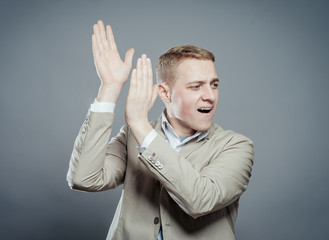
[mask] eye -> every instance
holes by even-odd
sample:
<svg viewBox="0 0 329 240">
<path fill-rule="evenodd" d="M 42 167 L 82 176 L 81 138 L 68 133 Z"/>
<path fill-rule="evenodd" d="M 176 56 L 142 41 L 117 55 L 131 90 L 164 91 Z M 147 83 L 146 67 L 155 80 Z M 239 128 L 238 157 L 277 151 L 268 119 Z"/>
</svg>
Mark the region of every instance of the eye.
<svg viewBox="0 0 329 240">
<path fill-rule="evenodd" d="M 217 83 L 213 83 L 211 84 L 212 88 L 218 88 L 219 84 L 216 82 Z"/>
<path fill-rule="evenodd" d="M 193 90 L 199 90 L 200 88 L 200 86 L 199 85 L 196 85 L 189 87 Z"/>
</svg>

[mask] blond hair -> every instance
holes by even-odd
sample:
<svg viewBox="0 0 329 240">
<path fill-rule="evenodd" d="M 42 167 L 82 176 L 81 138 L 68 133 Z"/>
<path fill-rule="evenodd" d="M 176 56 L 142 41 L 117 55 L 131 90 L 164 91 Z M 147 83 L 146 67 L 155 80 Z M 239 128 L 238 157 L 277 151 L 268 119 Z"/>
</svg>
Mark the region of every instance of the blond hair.
<svg viewBox="0 0 329 240">
<path fill-rule="evenodd" d="M 191 45 L 181 45 L 172 48 L 159 57 L 156 70 L 157 80 L 158 83 L 167 83 L 171 88 L 174 84 L 176 79 L 176 70 L 179 64 L 184 60 L 189 59 L 210 60 L 214 62 L 215 58 L 213 54 L 209 51 L 199 47 Z"/>
</svg>

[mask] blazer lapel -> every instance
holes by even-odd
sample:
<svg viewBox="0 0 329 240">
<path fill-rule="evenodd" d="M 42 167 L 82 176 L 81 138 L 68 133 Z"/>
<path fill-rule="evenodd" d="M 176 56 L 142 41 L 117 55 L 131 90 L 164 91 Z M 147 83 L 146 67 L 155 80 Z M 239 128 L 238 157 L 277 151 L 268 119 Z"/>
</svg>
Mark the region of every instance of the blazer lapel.
<svg viewBox="0 0 329 240">
<path fill-rule="evenodd" d="M 186 144 L 181 150 L 180 153 L 186 158 L 192 153 L 198 149 L 204 144 L 208 141 L 213 134 L 214 130 L 214 125 L 213 122 L 208 130 L 208 133 L 206 137 L 198 142 L 197 143 L 197 139 L 194 139 Z"/>
<path fill-rule="evenodd" d="M 192 153 L 198 149 L 204 144 L 208 141 L 212 134 L 213 134 L 214 128 L 213 124 L 212 124 L 208 131 L 208 135 L 203 139 L 198 142 L 197 143 L 197 138 L 196 138 L 189 142 L 181 149 L 179 153 L 182 154 L 183 157 L 186 158 Z M 162 120 L 160 115 L 159 120 L 155 122 L 155 124 L 154 128 L 157 132 L 157 133 L 165 139 L 166 138 L 161 126 Z"/>
<path fill-rule="evenodd" d="M 195 151 L 197 150 L 210 139 L 208 137 L 207 135 L 206 137 L 198 142 L 197 143 L 197 139 L 194 139 L 186 144 L 180 151 L 179 153 L 186 159 L 187 157 Z"/>
</svg>

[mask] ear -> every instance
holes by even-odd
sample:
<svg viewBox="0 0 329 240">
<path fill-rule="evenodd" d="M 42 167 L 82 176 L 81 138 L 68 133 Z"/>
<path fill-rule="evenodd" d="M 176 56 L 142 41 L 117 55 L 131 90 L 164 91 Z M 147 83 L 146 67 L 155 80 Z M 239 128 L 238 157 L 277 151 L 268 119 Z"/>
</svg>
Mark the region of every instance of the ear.
<svg viewBox="0 0 329 240">
<path fill-rule="evenodd" d="M 160 83 L 159 85 L 158 83 L 158 92 L 159 96 L 165 104 L 166 103 L 170 103 L 171 101 L 171 88 L 167 85 L 169 84 L 164 83 Z"/>
</svg>

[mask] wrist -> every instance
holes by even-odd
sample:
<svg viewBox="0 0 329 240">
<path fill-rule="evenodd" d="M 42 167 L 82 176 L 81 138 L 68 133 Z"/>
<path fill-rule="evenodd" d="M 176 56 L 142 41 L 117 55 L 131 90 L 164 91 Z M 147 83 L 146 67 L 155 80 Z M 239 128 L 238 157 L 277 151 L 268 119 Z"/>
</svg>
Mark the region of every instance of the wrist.
<svg viewBox="0 0 329 240">
<path fill-rule="evenodd" d="M 136 140 L 140 147 L 142 144 L 147 135 L 151 132 L 153 128 L 152 127 L 148 121 L 143 121 L 141 122 L 135 122 L 132 124 L 128 124 L 127 122 L 128 127 L 130 128 L 132 132 L 135 137 Z"/>
<path fill-rule="evenodd" d="M 122 88 L 122 84 L 102 85 L 104 84 L 102 84 L 99 89 L 98 92 L 97 98 L 96 98 L 98 102 L 109 102 L 116 103 L 119 96 Z"/>
</svg>

